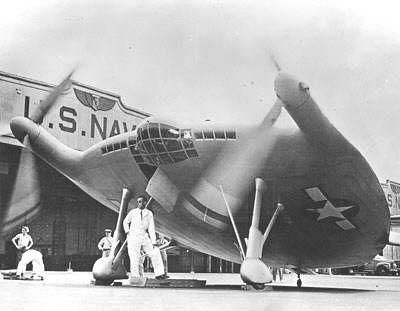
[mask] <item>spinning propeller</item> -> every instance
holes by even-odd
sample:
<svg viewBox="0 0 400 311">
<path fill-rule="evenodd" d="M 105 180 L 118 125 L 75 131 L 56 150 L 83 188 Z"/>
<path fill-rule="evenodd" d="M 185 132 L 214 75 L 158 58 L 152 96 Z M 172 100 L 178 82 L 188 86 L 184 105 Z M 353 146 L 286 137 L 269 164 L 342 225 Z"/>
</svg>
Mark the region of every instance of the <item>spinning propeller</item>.
<svg viewBox="0 0 400 311">
<path fill-rule="evenodd" d="M 15 174 L 9 174 L 13 181 L 9 183 L 12 185 L 8 191 L 9 195 L 1 198 L 0 204 L 1 208 L 0 213 L 0 232 L 3 233 L 26 221 L 28 219 L 35 215 L 40 211 L 41 195 L 42 191 L 40 182 L 41 178 L 41 168 L 37 158 L 31 153 L 29 137 L 25 137 L 25 133 L 21 133 L 11 125 L 10 126 L 14 135 L 24 146 L 20 151 L 19 158 L 16 162 Z M 36 108 L 31 114 L 30 119 L 37 124 L 41 124 L 44 118 L 49 112 L 56 102 L 61 94 L 70 88 L 72 72 L 57 86 L 51 92 Z M 2 126 L 0 135 L 12 135 L 8 124 Z"/>
<path fill-rule="evenodd" d="M 238 148 L 236 144 L 227 144 L 221 151 L 215 160 L 204 173 L 190 192 L 195 198 L 206 206 L 218 206 L 222 209 L 226 209 L 224 199 L 221 193 L 223 191 L 227 202 L 233 214 L 236 214 L 248 194 L 249 185 L 253 185 L 255 177 L 258 177 L 263 168 L 268 161 L 270 155 L 274 148 L 276 141 L 276 137 L 273 126 L 280 115 L 282 108 L 282 103 L 278 97 L 275 103 L 271 108 L 261 123 L 253 130 L 246 135 L 248 139 L 245 143 Z M 271 55 L 271 60 L 275 68 L 280 71 L 281 67 Z M 221 213 L 226 214 L 226 210 L 222 210 Z"/>
</svg>

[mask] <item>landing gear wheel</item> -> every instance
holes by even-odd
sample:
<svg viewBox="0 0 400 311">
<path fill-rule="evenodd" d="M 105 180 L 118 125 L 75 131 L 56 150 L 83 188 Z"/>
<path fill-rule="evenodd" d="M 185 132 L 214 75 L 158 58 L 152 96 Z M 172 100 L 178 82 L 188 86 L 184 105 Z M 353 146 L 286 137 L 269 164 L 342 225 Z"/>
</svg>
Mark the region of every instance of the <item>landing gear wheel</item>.
<svg viewBox="0 0 400 311">
<path fill-rule="evenodd" d="M 302 284 L 302 282 L 300 278 L 300 273 L 297 273 L 298 280 L 297 281 L 297 287 L 300 288 L 301 288 Z"/>
<path fill-rule="evenodd" d="M 255 288 L 253 289 L 259 290 L 263 290 L 265 288 L 265 284 L 257 283 L 252 283 L 254 284 L 250 284 Z"/>
<path fill-rule="evenodd" d="M 113 280 L 95 280 L 95 283 L 93 284 L 98 285 L 105 286 L 109 286 L 115 281 Z"/>
</svg>

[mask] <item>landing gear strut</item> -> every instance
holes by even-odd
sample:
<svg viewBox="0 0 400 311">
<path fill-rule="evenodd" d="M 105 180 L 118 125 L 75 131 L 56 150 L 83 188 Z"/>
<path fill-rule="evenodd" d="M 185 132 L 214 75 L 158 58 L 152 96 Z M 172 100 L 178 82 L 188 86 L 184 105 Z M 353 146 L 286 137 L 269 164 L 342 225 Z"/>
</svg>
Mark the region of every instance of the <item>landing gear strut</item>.
<svg viewBox="0 0 400 311">
<path fill-rule="evenodd" d="M 97 260 L 94 265 L 92 271 L 96 284 L 107 285 L 111 284 L 115 279 L 124 279 L 128 278 L 127 272 L 124 266 L 123 261 L 125 250 L 127 245 L 126 241 L 122 243 L 125 237 L 125 233 L 123 231 L 123 220 L 127 212 L 128 206 L 132 196 L 131 191 L 125 187 L 122 191 L 122 195 L 120 208 L 117 222 L 113 237 L 110 255 L 107 257 L 103 257 Z"/>
<path fill-rule="evenodd" d="M 297 283 L 297 287 L 300 288 L 302 287 L 302 282 L 300 277 L 300 273 L 297 273 L 297 278 L 298 276 Z"/>
<path fill-rule="evenodd" d="M 264 234 L 259 230 L 259 226 L 263 195 L 267 188 L 264 181 L 260 178 L 256 178 L 256 190 L 251 227 L 250 225 L 248 240 L 246 254 L 240 268 L 240 275 L 244 283 L 252 286 L 256 289 L 263 289 L 266 283 L 270 283 L 272 280 L 272 275 L 269 268 L 264 263 L 261 259 L 262 255 L 262 250 L 268 236 L 279 214 L 284 208 L 283 204 L 278 203 L 275 211 L 264 233 Z M 241 246 L 239 237 L 236 231 L 236 227 L 227 201 L 225 201 L 231 221 L 236 233 L 239 245 Z"/>
</svg>

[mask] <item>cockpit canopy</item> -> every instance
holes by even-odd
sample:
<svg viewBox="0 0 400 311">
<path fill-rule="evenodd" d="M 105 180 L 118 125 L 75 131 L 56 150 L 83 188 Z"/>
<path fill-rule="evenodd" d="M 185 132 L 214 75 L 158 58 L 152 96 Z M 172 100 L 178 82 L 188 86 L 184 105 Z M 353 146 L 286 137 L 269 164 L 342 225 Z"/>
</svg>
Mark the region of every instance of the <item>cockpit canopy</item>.
<svg viewBox="0 0 400 311">
<path fill-rule="evenodd" d="M 157 166 L 161 164 L 167 164 L 174 163 L 198 156 L 193 143 L 191 129 L 181 129 L 162 123 L 146 122 L 137 129 L 137 141 L 135 146 L 130 148 L 137 163 L 145 162 L 145 163 Z"/>
</svg>

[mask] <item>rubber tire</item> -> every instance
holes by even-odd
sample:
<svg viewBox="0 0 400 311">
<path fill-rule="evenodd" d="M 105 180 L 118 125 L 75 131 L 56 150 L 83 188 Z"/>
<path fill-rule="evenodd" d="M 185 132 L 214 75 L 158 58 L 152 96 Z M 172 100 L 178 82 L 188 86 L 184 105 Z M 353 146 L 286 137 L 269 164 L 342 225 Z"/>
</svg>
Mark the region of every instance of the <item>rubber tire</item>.
<svg viewBox="0 0 400 311">
<path fill-rule="evenodd" d="M 263 290 L 265 288 L 265 284 L 255 283 L 251 284 L 251 287 L 252 285 L 254 289 L 259 290 Z"/>
<path fill-rule="evenodd" d="M 300 288 L 302 287 L 302 283 L 301 279 L 298 279 L 297 282 L 297 287 Z"/>
<path fill-rule="evenodd" d="M 389 275 L 389 271 L 387 267 L 383 266 L 379 266 L 379 268 L 378 266 L 375 272 L 376 275 L 381 276 L 385 276 Z"/>
</svg>

